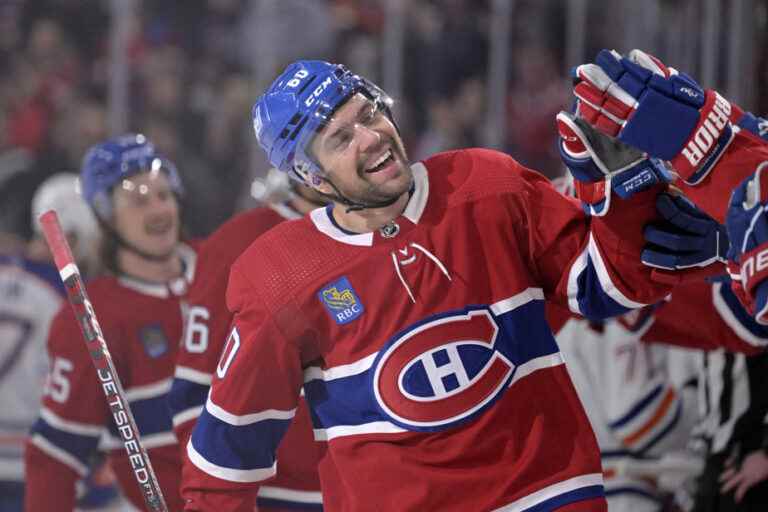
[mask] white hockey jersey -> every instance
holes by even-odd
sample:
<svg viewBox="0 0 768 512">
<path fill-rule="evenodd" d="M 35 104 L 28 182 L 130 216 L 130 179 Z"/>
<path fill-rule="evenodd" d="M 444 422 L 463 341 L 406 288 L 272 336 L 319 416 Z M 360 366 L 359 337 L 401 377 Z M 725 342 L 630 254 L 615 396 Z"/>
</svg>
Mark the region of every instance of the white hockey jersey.
<svg viewBox="0 0 768 512">
<path fill-rule="evenodd" d="M 47 372 L 47 360 L 46 341 L 50 322 L 64 300 L 64 292 L 56 269 L 51 265 L 29 261 L 25 259 L 0 256 L 0 412 L 0 481 L 22 481 L 24 476 L 24 446 L 28 430 L 36 419 Z"/>
<path fill-rule="evenodd" d="M 697 417 L 695 388 L 681 385 L 689 377 L 695 377 L 695 364 L 682 364 L 698 356 L 694 351 L 642 342 L 642 336 L 653 323 L 652 307 L 628 313 L 622 317 L 595 324 L 581 318 L 570 317 L 559 325 L 552 325 L 558 343 L 565 359 L 567 368 L 586 411 L 600 446 L 609 512 L 658 512 L 662 506 L 662 495 L 655 482 L 640 475 L 666 452 L 684 449 L 690 430 Z"/>
</svg>

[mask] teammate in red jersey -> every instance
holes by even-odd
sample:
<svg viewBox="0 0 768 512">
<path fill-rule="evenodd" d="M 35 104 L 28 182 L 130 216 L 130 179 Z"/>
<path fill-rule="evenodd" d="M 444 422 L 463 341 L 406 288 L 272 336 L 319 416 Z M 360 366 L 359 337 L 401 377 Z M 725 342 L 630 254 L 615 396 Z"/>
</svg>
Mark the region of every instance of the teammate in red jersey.
<svg viewBox="0 0 768 512">
<path fill-rule="evenodd" d="M 172 163 L 162 158 L 144 136 L 131 134 L 108 140 L 90 149 L 83 161 L 81 180 L 84 198 L 95 212 L 105 238 L 103 263 L 115 273 L 91 280 L 88 290 L 112 356 L 170 510 L 181 510 L 179 491 L 181 461 L 166 402 L 182 327 L 180 298 L 194 274 L 196 253 L 190 246 L 180 243 L 179 196 L 182 191 L 179 175 Z M 123 492 L 136 508 L 143 509 L 143 499 L 110 413 L 76 320 L 69 306 L 65 304 L 53 320 L 49 333 L 50 374 L 39 417 L 31 432 L 26 453 L 26 511 L 73 510 L 76 496 L 76 483 L 85 473 L 91 459 L 99 448 L 110 450 L 109 459 Z"/>
<path fill-rule="evenodd" d="M 536 510 L 605 511 L 599 450 L 544 316 L 545 297 L 569 306 L 573 312 L 592 317 L 611 316 L 661 299 L 670 288 L 650 281 L 650 269 L 640 264 L 643 225 L 655 218 L 655 199 L 662 186 L 656 185 L 616 202 L 607 216 L 587 218 L 577 203 L 561 196 L 545 179 L 502 154 L 480 148 L 442 153 L 410 166 L 390 111 L 391 102 L 383 91 L 340 65 L 302 60 L 289 66 L 254 106 L 254 129 L 272 164 L 326 195 L 333 203 L 303 219 L 280 224 L 262 236 L 237 260 L 230 274 L 226 303 L 236 315 L 205 406 L 188 444 L 182 491 L 188 511 L 249 510 L 258 484 L 276 472 L 275 448 L 295 413 L 302 386 L 310 405 L 316 439 L 328 443 L 319 470 L 325 510 Z"/>
<path fill-rule="evenodd" d="M 186 453 L 186 444 L 196 420 L 205 404 L 210 386 L 233 317 L 226 307 L 226 286 L 230 268 L 236 259 L 257 237 L 284 220 L 298 218 L 324 203 L 310 188 L 296 183 L 291 184 L 285 174 L 273 169 L 265 179 L 254 182 L 254 194 L 267 205 L 240 214 L 224 224 L 201 244 L 198 254 L 197 278 L 191 286 L 186 297 L 186 315 L 184 339 L 179 349 L 174 381 L 169 397 L 175 431 L 182 450 L 182 458 Z M 304 400 L 300 400 L 296 416 L 279 447 L 278 456 L 281 462 L 275 477 L 259 488 L 258 506 L 260 510 L 277 512 L 281 510 L 321 510 L 322 502 L 317 468 L 320 445 L 314 442 L 308 409 Z"/>
</svg>

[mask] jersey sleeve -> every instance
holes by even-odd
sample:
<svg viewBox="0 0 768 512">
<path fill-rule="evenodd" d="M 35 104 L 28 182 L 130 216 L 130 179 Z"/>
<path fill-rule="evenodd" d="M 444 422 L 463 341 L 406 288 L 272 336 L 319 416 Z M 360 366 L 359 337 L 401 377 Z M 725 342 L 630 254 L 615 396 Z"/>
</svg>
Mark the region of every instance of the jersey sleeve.
<svg viewBox="0 0 768 512">
<path fill-rule="evenodd" d="M 725 218 L 731 193 L 739 184 L 752 174 L 762 162 L 768 161 L 768 142 L 750 130 L 748 125 L 744 125 L 735 135 L 733 140 L 717 164 L 701 182 L 694 186 L 688 185 L 681 180 L 675 183 L 694 203 L 718 221 L 724 223 Z"/>
<path fill-rule="evenodd" d="M 77 324 L 69 305 L 65 303 L 52 322 L 48 340 L 50 369 L 38 419 L 31 429 L 26 451 L 26 510 L 73 510 L 75 502 L 75 483 L 86 475 L 92 458 L 96 451 L 108 417 L 108 411 L 95 370 L 86 350 Z"/>
<path fill-rule="evenodd" d="M 655 322 L 643 338 L 648 343 L 662 343 L 705 350 L 714 350 L 722 347 L 730 351 L 755 354 L 765 350 L 768 345 L 768 328 L 757 323 L 751 315 L 743 308 L 727 282 L 709 283 L 704 281 L 683 284 L 675 288 L 669 301 L 662 302 L 655 313 Z"/>
<path fill-rule="evenodd" d="M 655 198 L 662 189 L 658 187 L 637 194 L 628 200 L 616 199 L 608 214 L 602 217 L 587 217 L 577 201 L 563 196 L 543 176 L 523 169 L 523 184 L 508 197 L 513 215 L 520 220 L 514 221 L 516 242 L 524 250 L 528 267 L 534 271 L 547 297 L 567 306 L 574 313 L 592 319 L 611 317 L 656 302 L 669 292 L 670 287 L 650 280 L 650 268 L 641 263 L 640 254 L 645 243 L 643 236 L 643 227 L 656 218 Z"/>
<path fill-rule="evenodd" d="M 187 456 L 183 471 L 182 494 L 187 503 L 185 510 L 203 511 L 214 510 L 252 510 L 256 492 L 260 483 L 276 473 L 276 449 L 296 413 L 303 377 L 301 347 L 281 331 L 274 317 L 285 313 L 268 311 L 254 286 L 239 266 L 245 262 L 239 261 L 231 272 L 227 293 L 227 304 L 234 315 L 233 324 L 213 378 L 210 394 L 187 445 Z M 259 372 L 254 371 L 254 364 L 259 364 Z M 260 394 L 249 390 L 265 390 Z"/>
<path fill-rule="evenodd" d="M 228 333 L 231 315 L 226 308 L 225 301 L 228 266 L 202 275 L 193 284 L 186 299 L 184 310 L 184 330 L 178 354 L 172 387 L 169 394 L 169 406 L 172 414 L 174 431 L 181 447 L 185 446 L 193 427 L 205 404 L 215 368 Z"/>
</svg>

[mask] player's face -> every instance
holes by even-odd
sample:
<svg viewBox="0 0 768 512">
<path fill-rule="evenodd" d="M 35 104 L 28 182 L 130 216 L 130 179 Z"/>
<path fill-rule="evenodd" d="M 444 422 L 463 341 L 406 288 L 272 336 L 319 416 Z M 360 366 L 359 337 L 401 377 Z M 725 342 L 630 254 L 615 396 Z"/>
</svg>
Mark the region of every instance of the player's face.
<svg viewBox="0 0 768 512">
<path fill-rule="evenodd" d="M 310 150 L 316 160 L 343 195 L 351 200 L 363 202 L 382 202 L 398 197 L 410 189 L 412 175 L 401 139 L 394 125 L 377 103 L 360 94 L 356 94 L 339 109 L 312 141 Z M 328 183 L 323 182 L 315 187 L 328 195 L 336 193 Z"/>
<path fill-rule="evenodd" d="M 160 169 L 137 174 L 119 183 L 113 191 L 114 217 L 115 228 L 120 236 L 146 253 L 159 257 L 170 256 L 174 251 L 178 242 L 180 228 L 178 203 L 165 172 Z"/>
</svg>

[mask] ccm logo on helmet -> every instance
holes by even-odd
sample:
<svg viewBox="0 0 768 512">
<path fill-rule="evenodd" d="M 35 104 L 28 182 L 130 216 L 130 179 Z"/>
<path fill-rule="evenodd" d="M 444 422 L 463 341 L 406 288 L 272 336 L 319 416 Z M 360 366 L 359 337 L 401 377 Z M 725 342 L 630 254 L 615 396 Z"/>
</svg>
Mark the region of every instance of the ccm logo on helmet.
<svg viewBox="0 0 768 512">
<path fill-rule="evenodd" d="M 322 93 L 332 82 L 332 79 L 329 75 L 320 83 L 304 101 L 306 107 L 310 107 Z M 306 78 L 309 74 L 307 70 L 303 69 L 297 71 L 291 79 L 287 83 L 287 87 L 295 88 L 299 86 L 304 78 Z"/>
<path fill-rule="evenodd" d="M 449 313 L 405 331 L 394 337 L 379 354 L 374 364 L 373 389 L 377 402 L 383 412 L 395 423 L 410 430 L 436 431 L 447 428 L 477 415 L 506 389 L 515 367 L 496 347 L 501 332 L 490 311 L 483 309 Z"/>
</svg>

